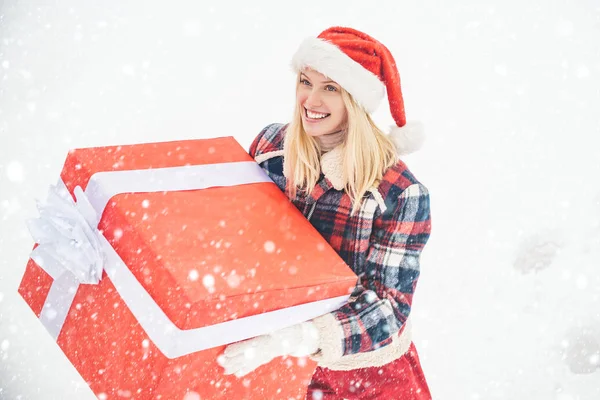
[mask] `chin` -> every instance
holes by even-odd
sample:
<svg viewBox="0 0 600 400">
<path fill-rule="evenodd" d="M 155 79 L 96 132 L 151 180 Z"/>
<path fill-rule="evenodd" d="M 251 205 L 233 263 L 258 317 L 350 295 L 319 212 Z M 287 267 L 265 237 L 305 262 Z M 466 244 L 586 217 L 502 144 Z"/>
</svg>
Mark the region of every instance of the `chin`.
<svg viewBox="0 0 600 400">
<path fill-rule="evenodd" d="M 304 129 L 307 135 L 314 137 L 322 136 L 331 132 L 334 130 L 322 128 L 308 127 L 304 126 Z"/>
</svg>

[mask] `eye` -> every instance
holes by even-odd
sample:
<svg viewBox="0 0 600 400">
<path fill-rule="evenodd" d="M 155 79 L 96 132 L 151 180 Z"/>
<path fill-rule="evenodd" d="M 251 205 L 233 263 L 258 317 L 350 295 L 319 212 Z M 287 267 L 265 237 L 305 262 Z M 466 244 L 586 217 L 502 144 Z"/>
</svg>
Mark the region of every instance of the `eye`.
<svg viewBox="0 0 600 400">
<path fill-rule="evenodd" d="M 305 85 L 310 86 L 310 82 L 307 79 L 301 78 L 300 81 L 301 84 Z"/>
<path fill-rule="evenodd" d="M 332 91 L 333 92 L 337 91 L 337 88 L 336 87 L 331 85 L 328 85 L 324 88 L 328 91 Z"/>
</svg>

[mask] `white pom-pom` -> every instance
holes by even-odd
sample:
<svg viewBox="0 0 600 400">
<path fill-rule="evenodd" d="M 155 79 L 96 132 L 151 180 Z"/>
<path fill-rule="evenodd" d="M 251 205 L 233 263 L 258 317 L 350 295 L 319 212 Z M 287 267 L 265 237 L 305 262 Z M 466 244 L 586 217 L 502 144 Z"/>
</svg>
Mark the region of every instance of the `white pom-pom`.
<svg viewBox="0 0 600 400">
<path fill-rule="evenodd" d="M 389 135 L 396 146 L 399 155 L 406 155 L 415 152 L 421 148 L 425 140 L 424 126 L 421 122 L 415 121 L 408 121 L 403 127 L 393 126 L 391 127 Z"/>
</svg>

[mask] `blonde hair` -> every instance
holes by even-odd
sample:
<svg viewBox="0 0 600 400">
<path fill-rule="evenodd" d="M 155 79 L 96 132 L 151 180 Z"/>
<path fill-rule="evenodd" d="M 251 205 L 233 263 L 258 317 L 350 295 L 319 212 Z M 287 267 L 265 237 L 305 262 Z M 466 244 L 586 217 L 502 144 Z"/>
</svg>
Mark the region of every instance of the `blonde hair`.
<svg viewBox="0 0 600 400">
<path fill-rule="evenodd" d="M 342 172 L 344 190 L 349 196 L 352 202 L 351 215 L 358 211 L 365 193 L 378 184 L 382 178 L 384 172 L 396 162 L 398 158 L 395 146 L 389 137 L 376 126 L 371 117 L 353 98 L 349 93 L 342 88 L 341 94 L 347 113 L 347 122 L 344 128 L 346 132 L 345 139 L 342 145 L 344 153 Z M 286 130 L 284 142 L 284 174 L 288 181 L 287 190 L 291 197 L 295 199 L 298 188 L 308 195 L 313 190 L 320 177 L 320 147 L 317 139 L 308 135 L 304 130 L 301 118 L 303 105 L 296 103 L 293 118 Z"/>
</svg>

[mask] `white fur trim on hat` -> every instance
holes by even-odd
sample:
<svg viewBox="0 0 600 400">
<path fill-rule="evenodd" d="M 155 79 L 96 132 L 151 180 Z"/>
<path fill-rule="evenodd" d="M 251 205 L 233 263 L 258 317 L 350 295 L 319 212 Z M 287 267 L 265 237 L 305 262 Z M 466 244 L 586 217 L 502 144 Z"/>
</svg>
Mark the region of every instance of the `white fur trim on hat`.
<svg viewBox="0 0 600 400">
<path fill-rule="evenodd" d="M 292 66 L 297 73 L 304 67 L 309 67 L 334 80 L 353 96 L 355 100 L 365 108 L 370 113 L 376 110 L 385 94 L 385 87 L 379 78 L 347 55 L 335 45 L 325 40 L 311 37 L 304 40 L 292 58 Z"/>
<path fill-rule="evenodd" d="M 397 151 L 399 155 L 407 155 L 420 149 L 425 141 L 425 135 L 423 123 L 416 121 L 408 121 L 403 127 L 393 126 L 391 127 L 389 135 L 396 146 Z"/>
</svg>

